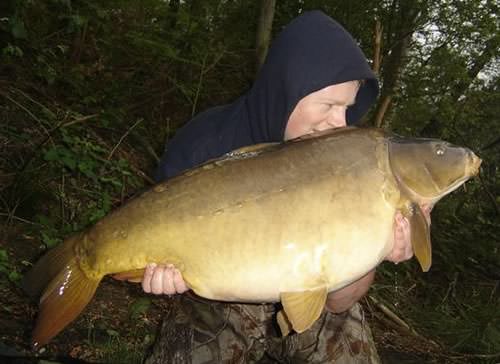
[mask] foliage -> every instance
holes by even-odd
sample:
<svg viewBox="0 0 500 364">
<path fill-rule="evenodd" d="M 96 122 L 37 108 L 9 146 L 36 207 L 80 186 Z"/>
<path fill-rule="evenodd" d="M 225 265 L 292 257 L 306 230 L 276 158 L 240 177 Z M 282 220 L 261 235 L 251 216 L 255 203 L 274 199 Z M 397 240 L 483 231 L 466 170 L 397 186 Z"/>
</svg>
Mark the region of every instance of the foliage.
<svg viewBox="0 0 500 364">
<path fill-rule="evenodd" d="M 96 324 L 92 323 L 87 328 L 87 336 L 86 343 L 95 350 L 97 358 L 99 362 L 120 364 L 123 363 L 142 363 L 145 357 L 146 349 L 151 343 L 152 339 L 151 335 L 145 327 L 138 321 L 135 327 L 126 338 L 118 331 L 109 327 L 103 322 L 97 322 Z"/>
<path fill-rule="evenodd" d="M 18 283 L 21 278 L 22 277 L 17 268 L 9 259 L 7 251 L 4 249 L 0 249 L 0 274 L 5 275 L 7 276 L 8 280 L 14 283 Z"/>
<path fill-rule="evenodd" d="M 150 176 L 167 139 L 192 115 L 211 106 L 229 102 L 248 89 L 255 74 L 253 50 L 259 2 L 216 0 L 199 1 L 128 0 L 94 1 L 56 0 L 4 0 L 0 4 L 0 172 L 1 209 L 7 225 L 16 221 L 26 224 L 25 231 L 38 237 L 47 248 L 58 244 L 63 238 L 92 224 L 135 192 L 152 182 Z M 392 106 L 384 121 L 384 126 L 402 135 L 437 137 L 470 147 L 484 160 L 480 176 L 439 203 L 433 212 L 434 263 L 430 273 L 422 274 L 414 262 L 398 265 L 383 264 L 372 293 L 410 322 L 417 331 L 459 354 L 491 354 L 500 352 L 498 312 L 499 303 L 500 253 L 498 248 L 500 191 L 499 173 L 500 97 L 498 3 L 487 0 L 391 1 L 337 2 L 305 0 L 277 2 L 273 33 L 277 34 L 282 27 L 303 10 L 320 8 L 335 18 L 351 32 L 370 59 L 374 57 L 373 34 L 377 20 L 382 24 L 382 60 L 380 79 L 383 90 L 392 92 Z M 22 270 L 2 247 L 0 251 L 0 272 L 15 282 Z M 130 308 L 130 315 L 137 318 L 148 309 L 148 302 L 139 301 Z M 109 347 L 120 347 L 123 342 L 110 333 Z M 408 47 L 401 50 L 399 59 L 391 59 L 407 36 Z"/>
<path fill-rule="evenodd" d="M 147 312 L 150 307 L 151 303 L 150 299 L 145 297 L 141 297 L 132 303 L 129 308 L 129 315 L 132 320 L 138 319 L 139 317 Z"/>
<path fill-rule="evenodd" d="M 113 364 L 118 364 L 127 363 L 131 364 L 135 363 L 139 364 L 143 362 L 145 354 L 144 347 L 141 345 L 136 345 L 131 348 L 129 343 L 126 339 L 122 338 L 118 335 L 116 331 L 110 331 L 108 340 L 103 347 L 103 353 L 102 358 L 103 362 Z M 146 344 L 150 343 L 146 341 Z"/>
</svg>

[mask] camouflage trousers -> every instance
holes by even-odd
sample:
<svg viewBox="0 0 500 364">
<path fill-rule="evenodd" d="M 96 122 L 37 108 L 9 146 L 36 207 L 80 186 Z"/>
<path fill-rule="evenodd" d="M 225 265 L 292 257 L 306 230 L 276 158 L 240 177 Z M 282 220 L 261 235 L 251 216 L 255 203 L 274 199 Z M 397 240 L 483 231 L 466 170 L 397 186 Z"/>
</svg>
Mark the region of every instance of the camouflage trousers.
<svg viewBox="0 0 500 364">
<path fill-rule="evenodd" d="M 232 304 L 210 301 L 198 297 L 184 295 L 172 314 L 163 324 L 160 341 L 155 344 L 152 355 L 146 360 L 146 364 L 181 363 L 203 364 L 236 363 L 360 363 L 380 363 L 370 331 L 359 303 L 343 314 L 333 314 L 325 310 L 310 329 L 300 334 L 294 333 L 284 337 L 280 333 L 276 321 L 276 314 L 280 307 L 275 304 Z M 170 336 L 170 339 L 161 340 L 161 336 Z"/>
</svg>

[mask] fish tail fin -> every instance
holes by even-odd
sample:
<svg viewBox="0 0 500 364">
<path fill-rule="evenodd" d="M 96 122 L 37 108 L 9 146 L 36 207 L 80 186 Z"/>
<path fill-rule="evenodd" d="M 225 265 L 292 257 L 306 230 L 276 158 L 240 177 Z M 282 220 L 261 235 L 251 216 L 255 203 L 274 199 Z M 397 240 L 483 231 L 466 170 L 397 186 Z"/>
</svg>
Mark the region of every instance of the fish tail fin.
<svg viewBox="0 0 500 364">
<path fill-rule="evenodd" d="M 43 257 L 26 276 L 23 282 L 24 289 L 31 294 L 36 294 L 45 288 L 39 304 L 39 311 L 36 324 L 32 334 L 32 343 L 34 348 L 39 348 L 47 343 L 82 312 L 85 307 L 92 298 L 102 277 L 89 277 L 81 270 L 73 249 L 74 241 L 70 240 L 64 242 L 61 247 L 56 247 Z"/>
<path fill-rule="evenodd" d="M 32 334 L 32 343 L 34 347 L 40 347 L 44 345 L 49 341 L 80 314 L 92 298 L 102 277 L 98 278 L 88 278 L 80 268 L 77 263 L 76 256 L 71 261 L 67 262 L 59 274 L 52 280 L 40 299 L 38 318 Z"/>
<path fill-rule="evenodd" d="M 50 250 L 38 260 L 34 266 L 25 274 L 21 282 L 21 286 L 28 295 L 32 297 L 39 297 L 44 290 L 48 285 L 63 268 L 65 264 L 71 260 L 74 256 L 74 246 L 77 240 L 77 236 L 71 236 L 63 242 Z"/>
</svg>

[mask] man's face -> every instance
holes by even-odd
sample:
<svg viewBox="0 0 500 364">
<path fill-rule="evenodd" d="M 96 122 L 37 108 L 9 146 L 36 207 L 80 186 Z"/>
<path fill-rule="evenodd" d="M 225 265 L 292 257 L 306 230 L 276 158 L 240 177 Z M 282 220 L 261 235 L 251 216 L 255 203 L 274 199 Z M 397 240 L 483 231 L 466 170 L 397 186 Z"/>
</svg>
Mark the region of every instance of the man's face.
<svg viewBox="0 0 500 364">
<path fill-rule="evenodd" d="M 347 108 L 355 103 L 355 99 L 359 88 L 359 81 L 349 81 L 342 83 L 332 85 L 310 94 L 301 99 L 297 104 L 290 116 L 285 131 L 284 139 L 288 140 L 318 131 L 346 126 L 346 114 Z"/>
</svg>

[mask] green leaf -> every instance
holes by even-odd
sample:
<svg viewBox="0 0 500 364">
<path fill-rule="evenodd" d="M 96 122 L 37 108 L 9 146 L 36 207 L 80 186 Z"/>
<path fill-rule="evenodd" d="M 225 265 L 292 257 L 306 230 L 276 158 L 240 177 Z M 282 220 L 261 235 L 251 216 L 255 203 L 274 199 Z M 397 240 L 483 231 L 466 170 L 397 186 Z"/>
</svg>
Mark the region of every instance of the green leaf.
<svg viewBox="0 0 500 364">
<path fill-rule="evenodd" d="M 139 318 L 139 317 L 147 312 L 151 304 L 151 299 L 146 297 L 143 297 L 138 299 L 131 304 L 129 308 L 129 312 L 130 318 L 135 319 Z"/>
<path fill-rule="evenodd" d="M 8 261 L 8 255 L 6 250 L 4 249 L 0 249 L 0 264 L 4 263 Z"/>
<path fill-rule="evenodd" d="M 72 170 L 74 170 L 76 167 L 77 163 L 73 156 L 68 153 L 61 156 L 61 160 L 63 164 Z"/>
<path fill-rule="evenodd" d="M 14 38 L 19 39 L 26 39 L 27 37 L 27 32 L 24 23 L 21 19 L 17 18 L 11 18 L 10 20 L 11 32 Z"/>
<path fill-rule="evenodd" d="M 78 170 L 86 176 L 90 178 L 96 178 L 96 175 L 94 170 L 97 165 L 97 164 L 94 160 L 88 159 L 86 159 L 78 163 Z"/>
<path fill-rule="evenodd" d="M 104 217 L 107 213 L 108 212 L 102 209 L 99 209 L 92 212 L 91 213 L 89 217 L 89 222 L 92 223 L 97 221 Z"/>
<path fill-rule="evenodd" d="M 120 188 L 123 186 L 122 182 L 115 178 L 111 177 L 101 177 L 100 180 L 101 181 L 105 183 L 109 183 L 118 188 Z"/>
<path fill-rule="evenodd" d="M 53 147 L 45 152 L 44 155 L 44 159 L 47 161 L 54 161 L 58 159 L 58 155 L 57 147 Z"/>
<path fill-rule="evenodd" d="M 40 225 L 47 226 L 51 226 L 52 224 L 51 220 L 45 215 L 37 214 L 35 218 L 35 222 L 36 220 Z"/>
<path fill-rule="evenodd" d="M 119 335 L 119 334 L 116 330 L 110 329 L 106 329 L 106 333 L 110 336 L 114 337 L 118 337 Z"/>
<path fill-rule="evenodd" d="M 19 282 L 21 280 L 22 276 L 20 273 L 14 270 L 12 270 L 8 275 L 9 280 L 15 283 Z"/>
<path fill-rule="evenodd" d="M 16 57 L 21 57 L 25 54 L 24 53 L 21 48 L 17 47 L 19 46 L 14 46 L 10 44 L 8 44 L 4 49 L 3 47 L 2 53 L 5 55 Z"/>
<path fill-rule="evenodd" d="M 104 10 L 99 8 L 96 13 L 98 18 L 102 19 L 106 19 L 108 15 L 107 15 L 108 13 Z"/>
<path fill-rule="evenodd" d="M 62 240 L 62 239 L 48 235 L 48 233 L 44 231 L 41 232 L 43 242 L 46 246 L 47 248 L 51 248 L 59 244 Z"/>
</svg>

